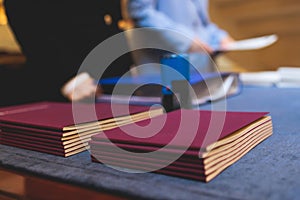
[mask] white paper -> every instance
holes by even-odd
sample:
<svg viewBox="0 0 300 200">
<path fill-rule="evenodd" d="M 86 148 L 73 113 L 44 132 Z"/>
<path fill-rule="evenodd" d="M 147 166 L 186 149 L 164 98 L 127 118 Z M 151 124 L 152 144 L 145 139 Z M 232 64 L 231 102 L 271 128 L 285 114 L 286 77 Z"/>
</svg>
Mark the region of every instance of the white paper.
<svg viewBox="0 0 300 200">
<path fill-rule="evenodd" d="M 240 73 L 240 80 L 241 80 L 243 84 L 247 85 L 264 86 L 276 86 L 282 88 L 282 87 L 289 88 L 300 88 L 300 68 L 298 67 L 279 67 L 277 71 L 273 71 L 253 72 L 248 72 Z"/>
<path fill-rule="evenodd" d="M 300 82 L 300 67 L 281 67 L 277 70 L 281 77 L 282 82 L 283 81 Z"/>
<path fill-rule="evenodd" d="M 250 72 L 240 73 L 240 80 L 241 80 L 243 84 L 247 85 L 266 86 L 270 86 L 274 85 L 279 82 L 281 78 L 278 73 L 279 72 L 273 71 L 267 71 L 265 72 Z"/>
<path fill-rule="evenodd" d="M 236 41 L 229 44 L 222 50 L 220 51 L 234 51 L 251 50 L 255 50 L 263 48 L 271 45 L 277 41 L 278 39 L 277 35 L 273 34 L 274 35 L 271 35 L 259 37 L 247 39 Z"/>
</svg>

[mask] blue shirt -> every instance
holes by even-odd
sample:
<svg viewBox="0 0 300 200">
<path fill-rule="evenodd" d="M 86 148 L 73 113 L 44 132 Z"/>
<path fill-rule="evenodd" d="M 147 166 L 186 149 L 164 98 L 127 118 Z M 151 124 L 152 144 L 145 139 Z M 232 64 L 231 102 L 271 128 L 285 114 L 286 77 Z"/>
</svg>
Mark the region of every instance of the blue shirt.
<svg viewBox="0 0 300 200">
<path fill-rule="evenodd" d="M 162 38 L 164 38 L 163 42 L 177 52 L 183 53 L 187 52 L 194 38 L 198 38 L 210 46 L 214 49 L 218 49 L 222 39 L 228 35 L 225 31 L 219 28 L 213 23 L 210 20 L 208 16 L 208 0 L 127 0 L 127 4 L 125 6 L 124 18 L 128 18 L 134 22 L 135 27 L 153 27 L 165 30 L 171 30 L 186 36 L 184 37 L 180 37 L 175 34 L 171 34 L 167 31 L 161 31 L 160 33 Z M 152 55 L 142 54 L 138 57 L 144 56 L 142 59 L 146 59 Z M 130 43 L 134 43 L 134 37 L 129 37 Z M 149 38 L 144 38 L 150 42 L 155 38 Z M 197 58 L 203 60 L 203 58 Z M 142 61 L 141 63 L 146 63 Z"/>
</svg>

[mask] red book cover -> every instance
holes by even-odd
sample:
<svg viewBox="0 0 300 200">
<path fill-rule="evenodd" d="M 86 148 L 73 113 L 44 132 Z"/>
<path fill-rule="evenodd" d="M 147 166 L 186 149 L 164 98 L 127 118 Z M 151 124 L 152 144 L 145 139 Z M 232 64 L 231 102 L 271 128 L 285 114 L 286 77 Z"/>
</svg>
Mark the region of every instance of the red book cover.
<svg viewBox="0 0 300 200">
<path fill-rule="evenodd" d="M 17 141 L 23 141 L 29 143 L 27 144 L 36 143 L 40 143 L 45 145 L 45 146 L 49 145 L 53 145 L 61 147 L 63 147 L 63 141 L 59 140 L 52 139 L 46 138 L 37 137 L 28 135 L 25 135 L 8 132 L 1 132 L 0 137 L 0 139 L 11 139 Z"/>
<path fill-rule="evenodd" d="M 4 132 L 20 134 L 21 135 L 31 135 L 39 137 L 52 138 L 53 138 L 61 140 L 61 136 L 62 134 L 61 130 L 49 130 L 38 128 L 22 126 L 18 125 L 10 124 L 6 124 L 0 123 L 1 130 L 5 131 Z"/>
<path fill-rule="evenodd" d="M 172 148 L 186 148 L 198 150 L 204 148 L 213 143 L 221 139 L 246 126 L 268 114 L 267 112 L 234 112 L 187 110 L 177 110 L 151 119 L 144 120 L 133 124 L 127 125 L 110 130 L 105 131 L 92 137 L 92 141 L 105 141 L 107 138 L 113 142 L 129 144 L 137 144 L 139 145 L 164 147 L 172 142 Z M 159 130 L 152 135 L 153 136 L 147 137 L 153 131 Z M 135 135 L 131 135 L 133 132 Z"/>
<path fill-rule="evenodd" d="M 206 176 L 200 173 L 186 173 L 186 171 L 179 170 L 180 169 L 176 167 L 173 167 L 169 168 L 164 168 L 153 172 L 155 173 L 159 173 L 167 175 L 176 176 L 184 178 L 199 180 L 204 181 L 206 180 Z M 105 160 L 105 164 L 109 165 L 118 166 L 135 170 L 141 171 L 147 171 L 152 169 L 147 165 L 139 166 L 136 165 L 134 166 L 130 164 L 118 162 L 119 161 L 111 161 Z M 98 159 L 93 158 L 92 157 L 92 161 L 102 163 L 97 160 Z M 184 169 L 186 170 L 186 168 Z"/>
<path fill-rule="evenodd" d="M 65 127 L 74 125 L 74 114 L 73 110 L 74 104 L 69 103 L 47 102 L 42 102 L 36 103 L 8 107 L 0 109 L 0 123 L 17 125 L 31 127 L 36 127 L 40 129 L 58 130 L 61 131 Z M 144 106 L 137 106 L 121 104 L 97 103 L 93 106 L 92 104 L 76 103 L 76 113 L 80 113 L 80 119 L 76 119 L 76 124 L 98 121 L 115 117 L 126 116 L 132 114 L 146 111 L 150 110 L 150 107 Z M 96 117 L 89 113 L 95 113 Z"/>
<path fill-rule="evenodd" d="M 109 151 L 105 148 L 96 148 L 101 144 L 97 143 L 91 143 L 91 154 L 94 159 L 99 159 L 99 161 L 112 160 L 130 164 L 133 166 L 138 165 L 145 165 L 152 166 L 164 164 L 171 166 L 184 167 L 187 171 L 190 169 L 195 169 L 204 171 L 206 169 L 210 169 L 211 172 L 214 169 L 219 169 L 219 167 L 231 162 L 232 160 L 236 159 L 245 152 L 247 152 L 271 134 L 263 133 L 258 138 L 253 138 L 242 145 L 238 147 L 233 147 L 228 151 L 221 152 L 213 156 L 207 160 L 206 158 L 201 158 L 196 155 L 192 156 L 184 154 L 175 160 L 171 163 L 169 162 L 170 154 L 164 153 L 160 153 L 159 155 L 151 156 L 146 156 L 143 154 L 128 154 L 116 153 L 112 151 Z"/>
<path fill-rule="evenodd" d="M 34 150 L 42 152 L 57 152 L 64 153 L 64 149 L 61 147 L 45 146 L 44 144 L 30 143 L 22 141 L 9 138 L 1 138 L 1 139 L 0 143 L 6 145 L 20 147 L 22 148 L 23 147 L 30 150 Z"/>
</svg>

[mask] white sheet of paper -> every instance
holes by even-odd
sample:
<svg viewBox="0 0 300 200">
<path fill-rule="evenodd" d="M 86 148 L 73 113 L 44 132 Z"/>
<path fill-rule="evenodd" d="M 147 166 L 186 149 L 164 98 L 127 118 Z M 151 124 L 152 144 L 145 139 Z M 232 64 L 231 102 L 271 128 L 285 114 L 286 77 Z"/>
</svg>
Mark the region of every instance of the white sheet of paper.
<svg viewBox="0 0 300 200">
<path fill-rule="evenodd" d="M 279 67 L 277 71 L 273 71 L 251 72 L 246 72 L 240 73 L 239 77 L 243 84 L 247 85 L 264 86 L 276 86 L 282 88 L 282 87 L 289 88 L 300 88 L 300 68 L 298 67 Z"/>
<path fill-rule="evenodd" d="M 243 84 L 247 85 L 264 86 L 271 86 L 279 82 L 281 78 L 278 73 L 277 71 L 264 71 L 262 72 L 248 72 L 240 73 L 240 75 L 239 77 Z"/>
<path fill-rule="evenodd" d="M 275 34 L 271 35 L 270 35 L 259 37 L 241 40 L 236 41 L 227 45 L 226 48 L 221 51 L 235 51 L 250 50 L 254 50 L 263 48 L 269 46 L 274 43 L 278 40 L 278 36 Z"/>
</svg>

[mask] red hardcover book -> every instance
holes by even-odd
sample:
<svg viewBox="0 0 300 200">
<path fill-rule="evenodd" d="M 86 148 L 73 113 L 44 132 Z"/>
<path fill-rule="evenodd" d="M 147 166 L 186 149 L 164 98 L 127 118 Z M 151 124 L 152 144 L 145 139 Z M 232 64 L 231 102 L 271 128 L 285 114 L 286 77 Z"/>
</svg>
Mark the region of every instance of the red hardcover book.
<svg viewBox="0 0 300 200">
<path fill-rule="evenodd" d="M 21 125 L 27 127 L 31 127 L 61 131 L 67 127 L 71 127 L 74 126 L 74 115 L 73 108 L 76 108 L 76 113 L 80 113 L 80 116 L 78 118 L 77 124 L 83 124 L 98 121 L 124 116 L 128 116 L 130 114 L 134 114 L 144 112 L 148 112 L 150 109 L 150 107 L 144 106 L 136 106 L 130 105 L 129 107 L 124 104 L 117 104 L 103 103 L 89 104 L 77 103 L 76 105 L 69 103 L 47 102 L 36 103 L 16 106 L 14 106 L 0 109 L 0 122 L 10 124 Z M 95 111 L 96 117 L 90 114 Z"/>
<path fill-rule="evenodd" d="M 271 119 L 266 112 L 228 112 L 208 111 L 186 110 L 178 110 L 173 112 L 147 120 L 109 130 L 92 137 L 91 146 L 91 152 L 94 161 L 114 164 L 121 163 L 120 166 L 139 170 L 145 170 L 153 168 L 165 162 L 169 162 L 168 158 L 174 154 L 182 154 L 179 158 L 175 160 L 170 164 L 156 171 L 167 174 L 174 173 L 186 178 L 185 174 L 193 175 L 197 179 L 205 181 L 209 181 L 216 176 L 223 170 L 234 163 L 253 148 L 272 134 L 272 124 Z M 147 158 L 144 153 L 154 152 L 160 150 L 159 156 Z M 149 137 L 149 133 L 155 129 L 155 125 L 160 126 L 156 134 Z M 114 148 L 115 146 L 135 154 L 127 154 Z"/>
<path fill-rule="evenodd" d="M 162 108 L 153 108 L 146 106 L 137 106 L 121 104 L 100 103 L 92 104 L 77 103 L 72 105 L 71 103 L 45 102 L 36 103 L 0 108 L 0 127 L 2 131 L 0 133 L 0 143 L 29 149 L 40 150 L 43 152 L 50 150 L 65 152 L 64 156 L 69 156 L 79 152 L 72 150 L 82 148 L 84 143 L 88 147 L 87 143 L 92 135 L 102 130 L 106 130 L 154 116 L 162 114 Z M 77 116 L 75 121 L 75 112 Z"/>
<path fill-rule="evenodd" d="M 265 116 L 268 112 L 231 112 L 209 111 L 182 110 L 178 110 L 150 119 L 143 120 L 136 123 L 136 125 L 129 125 L 115 128 L 110 130 L 104 131 L 105 135 L 99 134 L 93 136 L 93 141 L 98 141 L 105 140 L 107 138 L 114 142 L 156 146 L 163 147 L 168 144 L 173 140 L 172 146 L 175 148 L 187 148 L 186 145 L 190 143 L 191 138 L 193 142 L 187 147 L 190 149 L 200 150 L 200 148 L 204 150 L 210 145 L 259 119 Z M 143 138 L 142 136 L 148 132 L 154 130 L 153 126 L 146 126 L 151 123 L 161 125 L 165 118 L 166 120 L 161 128 L 154 136 Z M 130 133 L 139 133 L 141 137 L 135 137 L 123 132 L 124 129 Z M 174 142 L 175 135 L 177 139 Z M 198 118 L 198 122 L 194 120 Z M 179 127 L 183 125 L 185 127 Z M 205 144 L 203 144 L 206 139 Z"/>
</svg>

